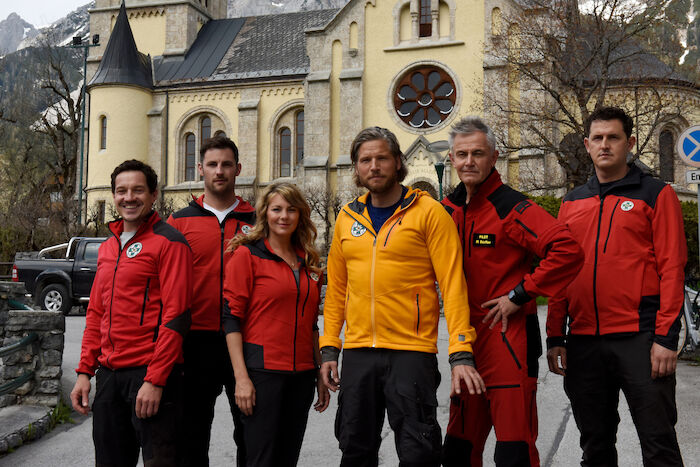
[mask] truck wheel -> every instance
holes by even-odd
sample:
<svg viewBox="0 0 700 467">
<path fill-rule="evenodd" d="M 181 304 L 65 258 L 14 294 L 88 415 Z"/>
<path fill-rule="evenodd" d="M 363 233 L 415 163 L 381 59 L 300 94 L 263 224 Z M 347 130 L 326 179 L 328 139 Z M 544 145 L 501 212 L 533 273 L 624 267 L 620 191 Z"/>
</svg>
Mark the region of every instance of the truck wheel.
<svg viewBox="0 0 700 467">
<path fill-rule="evenodd" d="M 59 311 L 66 315 L 69 313 L 72 307 L 71 299 L 65 286 L 58 284 L 50 284 L 43 288 L 40 297 L 39 303 L 42 308 L 51 311 Z"/>
</svg>

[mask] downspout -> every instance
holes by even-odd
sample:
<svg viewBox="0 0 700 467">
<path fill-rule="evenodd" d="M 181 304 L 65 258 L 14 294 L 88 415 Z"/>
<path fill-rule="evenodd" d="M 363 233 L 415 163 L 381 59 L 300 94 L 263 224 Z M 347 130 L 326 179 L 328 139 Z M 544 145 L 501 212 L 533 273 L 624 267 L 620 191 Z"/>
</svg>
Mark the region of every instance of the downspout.
<svg viewBox="0 0 700 467">
<path fill-rule="evenodd" d="M 169 140 L 169 92 L 167 89 L 165 92 L 166 101 L 165 112 L 165 136 L 164 159 L 164 182 L 163 187 L 168 186 L 168 162 Z M 164 191 L 162 188 L 161 193 L 161 198 L 164 202 Z"/>
</svg>

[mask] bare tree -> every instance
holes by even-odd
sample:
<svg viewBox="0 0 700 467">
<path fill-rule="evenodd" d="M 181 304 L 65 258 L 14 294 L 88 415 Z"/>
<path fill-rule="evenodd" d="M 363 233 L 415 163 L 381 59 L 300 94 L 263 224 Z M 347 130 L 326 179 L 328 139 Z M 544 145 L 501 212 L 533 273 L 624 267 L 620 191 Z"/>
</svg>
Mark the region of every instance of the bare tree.
<svg viewBox="0 0 700 467">
<path fill-rule="evenodd" d="M 665 13 L 672 0 L 592 0 L 582 13 L 576 0 L 526 0 L 523 7 L 503 15 L 503 23 L 487 45 L 487 62 L 492 64 L 486 75 L 488 93 L 484 94 L 484 103 L 498 133 L 499 145 L 506 156 L 517 153 L 521 159 L 534 158 L 541 162 L 545 156 L 553 156 L 560 170 L 533 178 L 533 188 L 551 189 L 563 186 L 569 189 L 586 181 L 593 171 L 591 162 L 583 146 L 584 122 L 593 110 L 608 105 L 617 105 L 626 109 L 635 121 L 638 141 L 632 158 L 637 158 L 652 152 L 651 143 L 658 127 L 680 116 L 680 108 L 664 93 L 663 86 L 685 81 L 673 68 L 658 57 L 677 53 L 676 44 L 656 44 L 653 53 L 643 47 L 667 20 Z M 533 164 L 524 164 L 523 170 L 532 170 Z M 563 172 L 563 178 L 554 176 L 554 172 Z"/>
<path fill-rule="evenodd" d="M 331 242 L 331 230 L 336 218 L 340 211 L 343 205 L 359 194 L 358 188 L 334 191 L 327 185 L 320 186 L 316 184 L 306 184 L 303 188 L 303 192 L 310 207 L 312 212 L 312 217 L 317 217 L 320 221 L 322 231 L 320 236 L 323 242 L 322 247 L 322 252 L 325 257 Z"/>
</svg>

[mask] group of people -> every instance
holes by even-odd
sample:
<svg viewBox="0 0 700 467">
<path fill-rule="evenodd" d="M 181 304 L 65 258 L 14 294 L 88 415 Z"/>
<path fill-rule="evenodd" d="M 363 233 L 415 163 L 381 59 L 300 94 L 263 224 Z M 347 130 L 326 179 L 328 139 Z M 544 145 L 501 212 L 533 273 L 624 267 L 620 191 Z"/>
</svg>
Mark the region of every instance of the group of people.
<svg viewBox="0 0 700 467">
<path fill-rule="evenodd" d="M 385 413 L 393 430 L 400 466 L 481 466 L 485 441 L 494 428 L 496 466 L 538 466 L 536 387 L 542 342 L 534 297 L 550 297 L 547 318 L 548 369 L 562 376 L 581 437 L 583 466 L 615 466 L 619 391 L 623 390 L 638 432 L 645 466 L 681 466 L 682 461 L 676 437 L 675 366 L 686 252 L 680 204 L 671 187 L 628 163 L 627 157 L 635 142 L 631 118 L 618 108 L 604 106 L 586 120 L 586 144 L 596 175 L 564 197 L 558 219 L 501 181 L 494 133 L 479 117 L 465 117 L 451 127 L 449 157 L 461 183 L 440 204 L 423 191 L 401 185 L 408 171 L 395 134 L 375 126 L 359 132 L 351 146 L 354 181 L 368 192 L 345 205 L 337 215 L 326 271 L 321 265 L 310 208 L 299 189 L 286 181 L 268 184 L 253 207 L 235 194 L 235 180 L 241 169 L 236 145 L 227 137 L 215 136 L 201 147 L 199 169 L 205 193 L 163 222 L 152 209 L 158 195 L 156 173 L 136 159 L 121 163 L 112 174 L 112 194 L 121 218 L 108 225 L 113 235 L 101 247 L 87 314 L 77 381 L 70 396 L 75 410 L 87 415 L 92 375 L 97 379 L 92 411 L 97 466 L 134 466 L 141 450 L 145 466 L 206 466 L 215 401 L 224 388 L 231 408 L 238 466 L 295 466 L 298 460 L 310 408 L 322 412 L 329 406 L 330 392 L 340 391 L 334 431 L 342 453 L 341 466 L 377 466 Z M 437 337 L 441 306 L 448 326 L 451 397 L 449 422 L 444 439 L 437 418 Z M 324 273 L 327 281 L 322 336 L 317 325 Z"/>
</svg>

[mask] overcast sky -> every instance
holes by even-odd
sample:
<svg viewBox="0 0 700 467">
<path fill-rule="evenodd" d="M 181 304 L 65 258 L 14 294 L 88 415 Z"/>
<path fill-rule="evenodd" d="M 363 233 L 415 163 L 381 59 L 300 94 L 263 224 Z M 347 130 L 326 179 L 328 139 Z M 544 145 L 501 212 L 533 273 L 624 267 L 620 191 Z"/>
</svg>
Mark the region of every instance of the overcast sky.
<svg viewBox="0 0 700 467">
<path fill-rule="evenodd" d="M 90 0 L 26 0 L 22 1 L 6 0 L 0 0 L 0 21 L 6 19 L 9 14 L 14 12 L 20 15 L 23 19 L 37 27 L 45 26 L 66 15 L 77 8 L 90 2 Z"/>
</svg>

